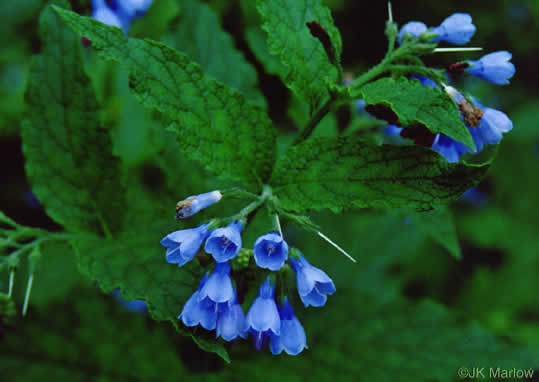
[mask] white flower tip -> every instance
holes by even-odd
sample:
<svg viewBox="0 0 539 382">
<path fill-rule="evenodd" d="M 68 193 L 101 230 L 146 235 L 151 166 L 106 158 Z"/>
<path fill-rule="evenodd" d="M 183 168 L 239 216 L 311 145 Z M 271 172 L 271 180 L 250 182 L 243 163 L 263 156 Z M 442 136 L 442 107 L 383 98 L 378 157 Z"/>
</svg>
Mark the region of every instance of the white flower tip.
<svg viewBox="0 0 539 382">
<path fill-rule="evenodd" d="M 219 190 L 215 190 L 210 193 L 211 198 L 215 200 L 215 202 L 217 202 L 221 200 L 223 196 L 223 195 Z"/>
</svg>

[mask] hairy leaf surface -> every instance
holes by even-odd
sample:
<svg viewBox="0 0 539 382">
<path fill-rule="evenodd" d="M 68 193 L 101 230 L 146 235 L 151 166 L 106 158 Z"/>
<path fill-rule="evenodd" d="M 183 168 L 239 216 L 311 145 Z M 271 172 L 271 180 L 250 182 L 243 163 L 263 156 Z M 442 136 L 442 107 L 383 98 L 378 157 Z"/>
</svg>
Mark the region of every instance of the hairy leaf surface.
<svg viewBox="0 0 539 382">
<path fill-rule="evenodd" d="M 327 83 L 337 83 L 339 75 L 338 70 L 330 60 L 321 42 L 311 34 L 306 24 L 308 22 L 317 21 L 328 34 L 339 60 L 342 47 L 340 33 L 334 25 L 329 9 L 322 4 L 321 0 L 257 0 L 257 7 L 263 19 L 264 23 L 262 27 L 267 33 L 268 46 L 271 54 L 279 56 L 286 69 L 281 75 L 286 85 L 303 100 L 310 105 L 312 111 L 318 107 L 329 95 Z"/>
<path fill-rule="evenodd" d="M 41 54 L 33 59 L 26 92 L 26 101 L 29 107 L 28 117 L 23 126 L 22 134 L 27 174 L 32 184 L 32 189 L 44 206 L 49 216 L 68 229 L 104 233 L 116 232 L 120 228 L 125 207 L 120 171 L 120 161 L 112 155 L 112 145 L 108 130 L 103 128 L 99 116 L 99 110 L 92 84 L 84 72 L 80 40 L 72 31 L 65 27 L 59 16 L 47 7 L 41 19 L 40 30 L 43 42 Z"/>
<path fill-rule="evenodd" d="M 388 208 L 410 208 L 418 210 L 427 210 L 456 198 L 465 191 L 479 182 L 488 169 L 488 163 L 482 166 L 468 166 L 461 164 L 450 164 L 441 156 L 432 150 L 417 146 L 377 146 L 365 143 L 356 138 L 350 137 L 328 138 L 316 137 L 290 149 L 277 163 L 271 182 L 274 192 L 280 198 L 283 208 L 298 212 L 328 208 L 336 212 L 354 207 L 365 208 L 369 207 Z"/>
<path fill-rule="evenodd" d="M 196 159 L 219 176 L 254 183 L 258 180 L 266 180 L 271 171 L 275 154 L 275 133 L 270 127 L 271 123 L 265 111 L 261 108 L 248 102 L 241 93 L 206 75 L 199 64 L 183 53 L 178 52 L 159 42 L 125 37 L 120 29 L 104 25 L 88 17 L 84 17 L 55 7 L 56 11 L 72 29 L 92 40 L 92 47 L 105 58 L 117 61 L 128 68 L 130 72 L 130 87 L 145 106 L 158 110 L 166 115 L 171 121 L 170 129 L 177 133 L 179 146 L 190 158 Z"/>
</svg>

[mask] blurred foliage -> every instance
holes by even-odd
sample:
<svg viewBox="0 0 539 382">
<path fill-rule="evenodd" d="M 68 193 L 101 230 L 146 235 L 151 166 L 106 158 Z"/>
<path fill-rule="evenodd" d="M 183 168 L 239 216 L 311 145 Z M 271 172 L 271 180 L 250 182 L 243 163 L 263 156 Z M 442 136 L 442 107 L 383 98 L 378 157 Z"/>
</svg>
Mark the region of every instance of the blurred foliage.
<svg viewBox="0 0 539 382">
<path fill-rule="evenodd" d="M 299 307 L 296 312 L 306 328 L 309 349 L 296 358 L 254 352 L 248 342 L 229 344 L 232 365 L 199 350 L 190 339 L 179 335 L 170 326 L 124 310 L 110 297 L 99 293 L 93 284 L 75 268 L 73 249 L 69 245 L 55 242 L 41 246 L 42 259 L 35 276 L 28 317 L 20 316 L 28 274 L 25 260 L 16 272 L 13 301 L 0 294 L 0 375 L 11 381 L 31 382 L 45 377 L 57 381 L 174 381 L 187 379 L 204 381 L 267 380 L 364 380 L 457 381 L 457 367 L 538 367 L 539 335 L 539 193 L 538 62 L 539 3 L 531 0 L 497 0 L 489 3 L 449 0 L 426 2 L 414 1 L 392 1 L 394 17 L 400 25 L 416 19 L 434 27 L 452 12 L 469 12 L 478 28 L 472 45 L 484 47 L 484 51 L 511 50 L 517 73 L 510 86 L 495 88 L 476 79 L 454 78 L 455 84 L 478 97 L 482 103 L 503 110 L 514 120 L 514 130 L 505 135 L 496 160 L 479 189 L 487 201 L 480 205 L 464 199 L 451 205 L 460 245 L 453 241 L 451 228 L 432 229 L 436 219 L 377 214 L 372 211 L 352 212 L 337 216 L 320 212 L 312 217 L 322 231 L 360 260 L 354 266 L 325 242 L 289 223 L 284 226 L 288 239 L 334 279 L 338 291 L 324 309 L 308 312 Z M 179 227 L 172 219 L 174 205 L 180 198 L 212 188 L 215 181 L 200 166 L 179 156 L 169 134 L 161 130 L 163 116 L 143 109 L 128 90 L 126 71 L 102 60 L 86 49 L 86 70 L 92 80 L 103 111 L 104 125 L 110 129 L 115 152 L 128 173 L 130 206 L 126 217 L 134 232 L 129 241 L 151 224 L 156 237 Z M 40 204 L 22 196 L 31 189 L 26 181 L 18 136 L 25 109 L 23 94 L 32 55 L 41 51 L 36 23 L 44 0 L 4 1 L 0 5 L 0 31 L 4 37 L 0 53 L 0 141 L 2 189 L 0 208 L 19 222 L 55 230 L 59 227 L 46 218 Z M 273 122 L 281 129 L 281 142 L 290 141 L 292 121 L 304 121 L 306 112 L 278 78 L 283 68 L 264 59 L 268 52 L 253 1 L 206 1 L 219 16 L 221 25 L 230 35 L 223 42 L 235 47 L 255 69 Z M 333 17 L 343 39 L 343 61 L 346 71 L 356 74 L 380 60 L 387 45 L 383 33 L 387 3 L 349 0 L 324 1 L 333 9 Z M 133 24 L 132 35 L 172 42 L 181 33 L 182 1 L 158 0 L 146 17 Z M 321 129 L 331 136 L 355 122 L 349 108 L 342 108 L 329 115 Z M 268 229 L 268 219 L 260 213 L 245 234 L 245 246 L 253 243 L 257 231 Z M 472 56 L 448 53 L 428 58 L 430 66 L 443 66 Z M 196 56 L 217 79 L 230 73 L 211 57 Z M 0 291 L 7 292 L 9 275 L 6 267 L 0 269 Z M 89 2 L 74 0 L 71 5 L 79 12 L 89 14 Z M 216 206 L 211 212 L 217 214 L 234 206 Z M 210 217 L 204 211 L 190 225 Z M 247 88 L 256 83 L 256 77 L 250 76 Z M 197 25 L 213 30 L 216 19 L 209 25 Z"/>
</svg>

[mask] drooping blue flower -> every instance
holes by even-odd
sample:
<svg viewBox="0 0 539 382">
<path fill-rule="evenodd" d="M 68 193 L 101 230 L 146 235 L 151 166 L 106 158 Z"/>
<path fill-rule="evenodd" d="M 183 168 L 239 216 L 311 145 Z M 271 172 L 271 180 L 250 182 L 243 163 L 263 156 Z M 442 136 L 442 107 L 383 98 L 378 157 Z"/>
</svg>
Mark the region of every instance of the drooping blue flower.
<svg viewBox="0 0 539 382">
<path fill-rule="evenodd" d="M 392 124 L 385 126 L 383 133 L 388 136 L 400 136 L 400 134 L 403 129 L 404 128 L 394 125 L 390 125 Z"/>
<path fill-rule="evenodd" d="M 111 0 L 111 7 L 116 10 L 118 14 L 119 14 L 131 23 L 135 18 L 142 17 L 146 12 L 151 5 L 153 0 Z"/>
<path fill-rule="evenodd" d="M 195 256 L 202 244 L 209 234 L 207 229 L 210 224 L 208 223 L 192 229 L 186 229 L 173 232 L 163 238 L 160 243 L 167 248 L 166 257 L 167 262 L 172 263 L 177 263 L 180 268 L 182 266 L 191 260 Z"/>
<path fill-rule="evenodd" d="M 313 266 L 300 254 L 298 260 L 291 258 L 291 263 L 293 268 L 296 273 L 296 277 L 298 293 L 305 307 L 311 306 L 318 307 L 325 305 L 327 299 L 327 295 L 333 294 L 336 290 L 334 283 L 328 275 L 323 271 Z"/>
<path fill-rule="evenodd" d="M 437 133 L 431 147 L 432 149 L 439 152 L 449 163 L 455 163 L 459 161 L 461 156 L 473 151 L 463 143 L 457 141 L 443 134 Z M 467 101 L 463 95 L 456 89 L 451 86 L 444 85 L 444 91 L 454 100 L 457 105 L 460 105 Z M 474 132 L 467 126 L 473 139 L 474 137 Z M 464 119 L 461 113 L 461 119 Z"/>
<path fill-rule="evenodd" d="M 176 219 L 185 219 L 190 217 L 197 213 L 201 210 L 206 208 L 222 199 L 222 195 L 221 192 L 216 190 L 210 192 L 188 197 L 188 198 L 184 200 L 177 203 L 176 208 Z"/>
<path fill-rule="evenodd" d="M 431 40 L 436 41 L 445 41 L 456 44 L 464 44 L 468 43 L 475 32 L 476 28 L 472 23 L 472 18 L 469 14 L 459 13 L 455 13 L 444 20 L 440 26 L 431 29 L 428 33 L 439 34 Z"/>
<path fill-rule="evenodd" d="M 105 0 L 92 0 L 92 18 L 93 18 L 107 25 L 111 26 L 115 26 L 121 29 L 125 32 L 128 27 L 127 20 L 123 19 L 109 6 Z"/>
<path fill-rule="evenodd" d="M 449 163 L 455 163 L 459 161 L 461 156 L 468 153 L 477 153 L 481 151 L 486 144 L 498 144 L 501 140 L 504 133 L 510 131 L 513 127 L 512 122 L 505 113 L 495 109 L 485 107 L 476 100 L 472 99 L 482 113 L 476 126 L 467 126 L 473 139 L 476 149 L 472 150 L 462 143 L 454 140 L 442 134 L 437 134 L 432 146 L 432 148 L 444 156 Z M 446 85 L 446 90 L 451 97 L 459 104 L 463 102 L 469 102 L 455 89 Z"/>
<path fill-rule="evenodd" d="M 481 192 L 477 186 L 474 187 L 469 189 L 462 194 L 459 199 L 460 200 L 466 201 L 479 208 L 484 206 L 487 202 L 487 195 L 482 192 Z"/>
<path fill-rule="evenodd" d="M 223 310 L 219 314 L 217 322 L 216 337 L 220 336 L 227 341 L 231 341 L 239 336 L 245 339 L 248 333 L 247 323 L 244 312 L 238 301 L 236 292 L 234 290 L 234 297 L 230 302 L 226 304 Z"/>
<path fill-rule="evenodd" d="M 200 292 L 208 280 L 208 274 L 207 272 L 200 282 L 198 289 L 193 294 L 186 303 L 183 308 L 181 313 L 178 317 L 186 326 L 190 327 L 195 326 L 200 324 L 202 327 L 208 330 L 212 330 L 216 328 L 218 310 L 218 306 L 208 298 L 202 299 L 200 297 Z"/>
<path fill-rule="evenodd" d="M 247 325 L 248 329 L 252 336 L 255 348 L 259 350 L 264 348 L 271 335 L 280 335 L 280 317 L 274 298 L 274 286 L 270 284 L 269 276 L 260 287 L 258 296 L 250 307 L 246 317 Z"/>
<path fill-rule="evenodd" d="M 426 32 L 427 32 L 427 27 L 423 22 L 414 21 L 410 22 L 409 22 L 402 27 L 401 28 L 398 35 L 398 40 L 399 44 L 402 44 L 402 42 L 406 35 L 410 35 L 411 36 L 416 37 Z"/>
<path fill-rule="evenodd" d="M 360 99 L 356 101 L 355 105 L 356 113 L 361 113 L 365 112 L 366 101 L 364 99 Z"/>
<path fill-rule="evenodd" d="M 433 150 L 437 151 L 450 163 L 455 163 L 459 161 L 461 156 L 466 154 L 471 150 L 464 144 L 444 135 L 445 134 L 437 133 L 433 143 L 431 147 Z"/>
<path fill-rule="evenodd" d="M 141 300 L 134 300 L 128 301 L 124 299 L 121 294 L 120 289 L 115 289 L 111 293 L 116 299 L 126 310 L 137 313 L 147 313 L 148 309 L 145 301 Z"/>
<path fill-rule="evenodd" d="M 515 66 L 509 61 L 512 57 L 511 53 L 504 51 L 500 51 L 498 52 L 490 53 L 475 61 L 468 61 L 469 67 L 464 70 L 489 82 L 499 85 L 509 84 L 509 80 L 515 73 Z"/>
<path fill-rule="evenodd" d="M 236 257 L 240 251 L 242 246 L 241 232 L 243 227 L 242 221 L 236 221 L 230 223 L 227 227 L 219 228 L 212 231 L 205 244 L 205 251 L 213 256 L 217 262 L 225 262 Z"/>
<path fill-rule="evenodd" d="M 216 263 L 214 270 L 202 288 L 201 287 L 199 298 L 202 300 L 208 297 L 213 303 L 219 304 L 228 303 L 234 299 L 234 292 L 231 279 L 230 278 L 230 265 L 226 262 L 221 263 Z"/>
<path fill-rule="evenodd" d="M 288 246 L 285 240 L 277 232 L 272 232 L 259 237 L 254 244 L 254 256 L 256 264 L 260 267 L 276 271 L 280 269 L 284 264 L 288 257 Z"/>
<path fill-rule="evenodd" d="M 481 151 L 484 145 L 489 144 L 498 144 L 501 140 L 504 133 L 512 130 L 513 126 L 512 122 L 505 113 L 495 109 L 483 106 L 477 100 L 473 99 L 476 105 L 482 110 L 483 114 L 479 121 L 479 126 L 470 129 L 473 138 L 477 148 L 477 152 Z"/>
<path fill-rule="evenodd" d="M 280 331 L 280 335 L 271 335 L 270 349 L 273 354 L 279 354 L 284 350 L 287 354 L 295 356 L 302 352 L 307 346 L 306 343 L 306 335 L 303 327 L 295 315 L 292 307 L 289 303 L 286 297 L 285 297 L 283 305 L 279 310 L 281 323 Z"/>
<path fill-rule="evenodd" d="M 105 24 L 118 27 L 122 29 L 126 34 L 133 20 L 143 16 L 152 3 L 152 0 L 112 0 L 108 2 L 105 0 L 92 0 L 92 17 L 97 20 Z"/>
</svg>

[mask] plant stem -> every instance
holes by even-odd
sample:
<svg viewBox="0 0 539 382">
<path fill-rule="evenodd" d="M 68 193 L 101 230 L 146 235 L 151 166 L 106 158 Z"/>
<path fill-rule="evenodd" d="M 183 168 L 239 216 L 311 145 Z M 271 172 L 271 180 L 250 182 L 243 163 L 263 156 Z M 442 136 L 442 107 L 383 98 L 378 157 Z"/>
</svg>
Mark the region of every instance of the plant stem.
<svg viewBox="0 0 539 382">
<path fill-rule="evenodd" d="M 387 69 L 390 71 L 397 71 L 403 73 L 411 73 L 421 75 L 428 77 L 434 77 L 433 80 L 438 83 L 442 82 L 447 81 L 445 77 L 441 74 L 441 70 L 432 69 L 421 66 L 413 65 L 415 66 L 409 65 L 389 65 Z"/>
<path fill-rule="evenodd" d="M 225 219 L 225 221 L 229 221 L 240 220 L 246 219 L 246 217 L 261 206 L 261 205 L 272 197 L 272 191 L 270 186 L 264 185 L 262 193 L 257 199 L 246 206 L 238 213 L 229 218 Z"/>
<path fill-rule="evenodd" d="M 395 38 L 395 36 L 391 35 L 389 37 L 389 47 L 385 56 L 382 61 L 359 77 L 349 85 L 352 99 L 358 98 L 360 88 L 378 76 L 390 70 L 389 65 L 394 61 L 404 56 L 408 50 L 416 41 L 416 40 L 404 42 L 402 45 L 395 50 L 393 49 Z M 311 119 L 294 139 L 292 146 L 299 144 L 309 138 L 321 120 L 328 114 L 336 99 L 333 94 L 314 115 Z M 343 101 L 341 98 L 337 101 Z"/>
<path fill-rule="evenodd" d="M 381 74 L 385 72 L 389 71 L 389 64 L 394 61 L 404 56 L 412 44 L 415 43 L 415 40 L 405 42 L 399 47 L 395 50 L 389 49 L 385 56 L 381 62 L 359 77 L 349 85 L 352 91 L 352 98 L 356 98 L 359 94 L 359 89 L 366 84 Z M 358 94 L 353 93 L 357 92 Z"/>
<path fill-rule="evenodd" d="M 311 135 L 318 124 L 328 113 L 335 99 L 332 96 L 315 114 L 304 128 L 300 132 L 293 141 L 292 146 L 296 145 L 306 140 Z"/>
</svg>

